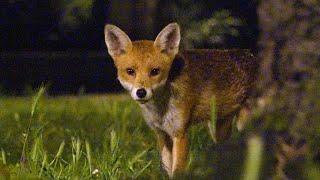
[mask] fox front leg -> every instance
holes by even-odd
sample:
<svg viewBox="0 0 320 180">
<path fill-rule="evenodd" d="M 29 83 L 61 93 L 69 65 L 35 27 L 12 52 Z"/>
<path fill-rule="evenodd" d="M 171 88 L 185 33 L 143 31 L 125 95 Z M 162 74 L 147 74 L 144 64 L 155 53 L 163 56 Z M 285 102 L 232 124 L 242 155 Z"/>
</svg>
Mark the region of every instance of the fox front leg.
<svg viewBox="0 0 320 180">
<path fill-rule="evenodd" d="M 160 152 L 161 160 L 161 166 L 167 173 L 169 176 L 172 172 L 172 143 L 173 145 L 171 138 L 165 133 L 160 131 L 156 131 L 157 138 L 159 151 Z"/>
<path fill-rule="evenodd" d="M 172 157 L 172 168 L 171 177 L 173 177 L 178 174 L 183 172 L 185 170 L 187 162 L 188 152 L 188 141 L 187 136 L 185 133 L 184 135 L 173 137 Z"/>
<path fill-rule="evenodd" d="M 180 104 L 176 102 L 170 104 L 170 111 L 166 114 L 164 119 L 164 123 L 162 127 L 164 130 L 170 137 L 172 141 L 172 150 L 171 148 L 172 156 L 172 160 L 171 173 L 169 173 L 169 177 L 172 178 L 178 174 L 182 173 L 185 171 L 188 155 L 188 150 L 187 127 L 189 119 L 189 110 L 190 108 L 184 104 Z"/>
<path fill-rule="evenodd" d="M 186 135 L 175 137 L 172 138 L 165 133 L 163 132 L 157 131 L 156 133 L 157 137 L 159 150 L 161 157 L 161 164 L 162 168 L 166 171 L 169 177 L 172 178 L 177 174 L 181 173 L 185 170 L 188 154 L 188 140 Z"/>
</svg>

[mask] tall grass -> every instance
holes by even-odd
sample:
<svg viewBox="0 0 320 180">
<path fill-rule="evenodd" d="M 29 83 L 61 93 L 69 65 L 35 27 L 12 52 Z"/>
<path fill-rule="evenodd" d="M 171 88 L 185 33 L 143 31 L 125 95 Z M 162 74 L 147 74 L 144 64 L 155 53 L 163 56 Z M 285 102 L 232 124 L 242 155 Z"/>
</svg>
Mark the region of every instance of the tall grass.
<svg viewBox="0 0 320 180">
<path fill-rule="evenodd" d="M 37 108 L 38 102 L 39 104 L 40 97 L 44 94 L 45 90 L 45 88 L 43 87 L 41 87 L 38 92 L 34 97 L 32 103 L 30 114 L 29 122 L 27 126 L 26 133 L 24 135 L 25 137 L 23 145 L 22 152 L 20 160 L 23 163 L 26 159 L 26 151 L 27 143 L 29 136 L 31 125 L 32 119 L 33 121 L 34 114 Z"/>
<path fill-rule="evenodd" d="M 144 175 L 149 169 L 153 160 L 146 160 L 151 153 L 155 154 L 152 143 L 146 143 L 145 147 L 138 149 L 135 147 L 130 148 L 130 144 L 136 144 L 130 141 L 131 134 L 136 134 L 141 137 L 142 129 L 147 129 L 144 127 L 138 127 L 133 129 L 134 125 L 128 120 L 138 121 L 138 125 L 140 120 L 137 112 L 133 112 L 133 104 L 128 102 L 128 100 L 121 97 L 110 98 L 106 98 L 106 101 L 96 101 L 97 97 L 81 97 L 75 98 L 65 97 L 57 98 L 63 101 L 44 97 L 40 98 L 44 95 L 45 88 L 41 88 L 32 99 L 28 117 L 27 108 L 23 103 L 29 104 L 29 98 L 24 99 L 16 98 L 18 106 L 11 104 L 11 100 L 4 103 L 14 112 L 2 112 L 1 115 L 0 125 L 8 125 L 8 132 L 2 131 L 1 135 L 2 139 L 0 142 L 2 164 L 7 165 L 7 156 L 10 156 L 9 166 L 11 178 L 41 178 L 66 179 L 70 178 L 81 179 L 101 178 L 106 179 L 137 178 Z M 15 164 L 16 158 L 16 156 L 21 146 L 21 151 L 20 161 Z M 15 124 L 5 121 L 11 118 L 12 113 L 16 120 Z M 81 103 L 80 107 L 71 107 L 71 113 L 65 103 L 78 106 Z M 90 140 L 93 144 L 96 149 L 92 150 Z M 18 140 L 17 136 L 22 137 L 22 142 Z M 14 142 L 10 148 L 10 141 Z M 59 145 L 56 152 L 53 151 Z M 23 120 L 28 118 L 28 122 Z M 57 139 L 55 136 L 61 136 Z M 2 172 L 0 169 L 0 176 Z"/>
</svg>

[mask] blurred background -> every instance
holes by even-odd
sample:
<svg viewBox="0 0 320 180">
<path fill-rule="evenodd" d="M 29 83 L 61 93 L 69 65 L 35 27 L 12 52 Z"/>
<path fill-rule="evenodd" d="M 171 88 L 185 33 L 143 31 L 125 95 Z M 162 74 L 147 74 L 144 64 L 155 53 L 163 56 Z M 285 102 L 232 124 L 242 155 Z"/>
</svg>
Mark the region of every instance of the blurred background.
<svg viewBox="0 0 320 180">
<path fill-rule="evenodd" d="M 276 144 L 279 148 L 277 161 L 286 165 L 288 161 L 304 155 L 311 160 L 304 164 L 300 161 L 296 161 L 304 170 L 309 168 L 312 173 L 319 175 L 320 147 L 320 16 L 320 2 L 316 0 L 133 0 L 129 1 L 109 0 L 6 0 L 0 2 L 0 44 L 1 48 L 0 57 L 0 97 L 18 97 L 30 95 L 43 84 L 47 85 L 46 93 L 51 97 L 59 95 L 80 95 L 121 92 L 122 88 L 116 79 L 116 71 L 106 49 L 103 32 L 104 25 L 108 22 L 119 27 L 127 33 L 132 40 L 145 39 L 153 40 L 163 27 L 174 20 L 180 24 L 182 32 L 182 49 L 195 48 L 216 48 L 220 49 L 239 48 L 250 49 L 259 59 L 260 65 L 259 78 L 251 102 L 249 130 L 261 133 L 270 144 Z M 296 174 L 298 169 L 291 168 Z M 317 177 L 313 174 L 307 177 Z"/>
<path fill-rule="evenodd" d="M 188 0 L 166 1 L 152 0 L 148 1 L 144 0 L 123 1 L 109 0 L 73 0 L 67 1 L 63 0 L 51 1 L 45 0 L 19 1 L 11 0 L 1 2 L 1 57 L 0 69 L 1 73 L 0 85 L 2 93 L 10 95 L 24 95 L 31 89 L 37 88 L 42 83 L 50 84 L 48 91 L 51 95 L 66 94 L 76 94 L 80 91 L 85 93 L 108 92 L 115 92 L 121 89 L 116 79 L 113 63 L 107 53 L 104 41 L 103 28 L 106 23 L 111 23 L 120 27 L 129 35 L 132 40 L 146 39 L 153 40 L 160 31 L 170 22 L 177 21 L 181 26 L 183 33 L 183 48 L 247 48 L 256 49 L 258 34 L 258 17 L 256 11 L 257 6 L 254 1 L 238 0 L 226 1 L 222 0 L 212 1 L 206 0 L 196 1 Z"/>
</svg>

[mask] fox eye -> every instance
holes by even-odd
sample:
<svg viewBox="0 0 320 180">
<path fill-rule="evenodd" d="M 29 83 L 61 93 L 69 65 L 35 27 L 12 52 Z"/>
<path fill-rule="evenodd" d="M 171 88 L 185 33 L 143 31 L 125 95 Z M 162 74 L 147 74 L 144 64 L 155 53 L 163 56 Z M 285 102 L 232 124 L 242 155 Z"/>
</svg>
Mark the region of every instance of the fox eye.
<svg viewBox="0 0 320 180">
<path fill-rule="evenodd" d="M 160 73 L 160 69 L 158 68 L 153 68 L 150 73 L 151 76 L 155 76 L 159 74 Z"/>
<path fill-rule="evenodd" d="M 131 68 L 127 68 L 126 71 L 128 75 L 133 76 L 135 75 L 135 71 Z"/>
</svg>

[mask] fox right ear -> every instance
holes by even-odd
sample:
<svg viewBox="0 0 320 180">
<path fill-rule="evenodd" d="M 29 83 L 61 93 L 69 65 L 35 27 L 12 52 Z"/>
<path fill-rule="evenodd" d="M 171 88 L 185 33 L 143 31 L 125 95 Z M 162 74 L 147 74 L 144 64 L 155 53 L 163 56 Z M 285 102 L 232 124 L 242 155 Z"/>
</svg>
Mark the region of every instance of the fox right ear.
<svg viewBox="0 0 320 180">
<path fill-rule="evenodd" d="M 105 41 L 106 44 L 108 49 L 109 54 L 113 57 L 122 55 L 131 50 L 132 46 L 132 43 L 128 35 L 119 28 L 118 27 L 113 25 L 107 24 L 104 29 Z"/>
</svg>

